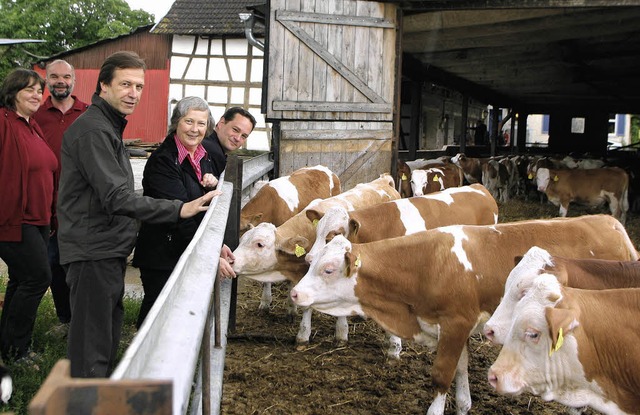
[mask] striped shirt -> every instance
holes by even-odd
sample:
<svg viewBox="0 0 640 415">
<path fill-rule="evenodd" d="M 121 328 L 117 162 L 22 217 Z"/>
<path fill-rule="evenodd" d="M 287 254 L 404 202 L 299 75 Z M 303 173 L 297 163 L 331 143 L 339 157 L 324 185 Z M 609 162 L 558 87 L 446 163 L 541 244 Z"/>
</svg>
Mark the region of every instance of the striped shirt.
<svg viewBox="0 0 640 415">
<path fill-rule="evenodd" d="M 202 179 L 202 173 L 201 169 L 200 162 L 207 154 L 202 144 L 199 144 L 194 154 L 194 156 L 192 159 L 191 155 L 184 145 L 182 144 L 176 135 L 174 135 L 174 139 L 178 150 L 178 161 L 181 165 L 185 158 L 188 158 L 189 161 L 194 170 L 199 181 L 203 180 Z"/>
</svg>

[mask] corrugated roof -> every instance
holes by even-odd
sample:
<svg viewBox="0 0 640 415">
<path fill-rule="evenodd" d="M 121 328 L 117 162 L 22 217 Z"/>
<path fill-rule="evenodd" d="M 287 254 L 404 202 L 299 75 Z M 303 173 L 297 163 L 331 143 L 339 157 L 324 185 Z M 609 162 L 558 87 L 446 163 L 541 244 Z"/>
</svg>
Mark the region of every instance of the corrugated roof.
<svg viewBox="0 0 640 415">
<path fill-rule="evenodd" d="M 264 7 L 264 3 L 259 0 L 176 0 L 168 12 L 150 32 L 161 34 L 196 35 L 208 35 L 228 37 L 244 37 L 244 25 L 237 14 L 260 6 Z M 254 30 L 255 35 L 264 34 L 264 25 L 256 24 Z"/>
</svg>

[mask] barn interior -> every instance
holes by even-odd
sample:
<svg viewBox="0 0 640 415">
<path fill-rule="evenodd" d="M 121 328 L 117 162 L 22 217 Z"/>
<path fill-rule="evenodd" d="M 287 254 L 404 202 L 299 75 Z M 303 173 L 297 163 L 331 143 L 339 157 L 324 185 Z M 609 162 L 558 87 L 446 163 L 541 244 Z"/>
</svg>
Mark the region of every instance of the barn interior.
<svg viewBox="0 0 640 415">
<path fill-rule="evenodd" d="M 640 113 L 640 82 L 636 69 L 640 63 L 640 2 L 611 0 L 574 1 L 542 0 L 445 1 L 415 0 L 394 1 L 402 11 L 402 54 L 401 131 L 398 144 L 400 159 L 415 159 L 445 150 L 449 153 L 463 152 L 473 155 L 488 155 L 532 152 L 588 154 L 596 156 L 611 156 L 622 152 L 635 154 L 634 144 L 612 148 L 609 139 L 620 127 L 629 129 L 632 118 L 619 115 Z M 531 141 L 533 114 L 540 114 L 548 141 L 541 145 Z M 482 119 L 488 127 L 489 140 L 484 143 L 474 142 L 477 119 Z M 502 139 L 504 131 L 512 137 L 507 144 Z"/>
</svg>

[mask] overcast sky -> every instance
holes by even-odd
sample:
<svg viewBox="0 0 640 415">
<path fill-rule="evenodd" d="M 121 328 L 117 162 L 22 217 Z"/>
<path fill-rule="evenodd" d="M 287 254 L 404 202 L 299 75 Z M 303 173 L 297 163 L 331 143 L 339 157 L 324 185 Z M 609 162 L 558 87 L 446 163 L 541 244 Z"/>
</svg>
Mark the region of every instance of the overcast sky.
<svg viewBox="0 0 640 415">
<path fill-rule="evenodd" d="M 167 13 L 174 1 L 175 0 L 125 0 L 129 5 L 132 10 L 141 9 L 149 13 L 154 14 L 156 24 Z"/>
</svg>

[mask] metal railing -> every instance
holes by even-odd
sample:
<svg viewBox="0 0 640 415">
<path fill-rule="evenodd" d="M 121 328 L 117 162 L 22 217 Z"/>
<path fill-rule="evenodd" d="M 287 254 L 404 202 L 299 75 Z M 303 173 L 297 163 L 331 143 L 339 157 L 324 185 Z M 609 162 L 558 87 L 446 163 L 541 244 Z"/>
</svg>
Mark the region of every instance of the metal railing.
<svg viewBox="0 0 640 415">
<path fill-rule="evenodd" d="M 172 386 L 172 415 L 185 415 L 189 409 L 191 414 L 219 414 L 222 395 L 222 385 L 227 328 L 235 323 L 235 302 L 236 280 L 218 281 L 216 277 L 221 248 L 224 242 L 233 250 L 237 246 L 240 208 L 243 191 L 248 191 L 251 185 L 274 169 L 268 154 L 244 161 L 231 155 L 218 187 L 223 194 L 214 199 L 194 237 L 179 260 L 169 279 L 109 380 L 110 387 L 133 380 L 158 381 L 170 381 Z M 82 393 L 81 379 L 72 379 L 72 382 L 59 382 L 64 394 Z M 38 399 L 45 402 L 43 406 L 54 405 L 44 399 Z M 156 413 L 168 413 L 166 407 Z"/>
</svg>

